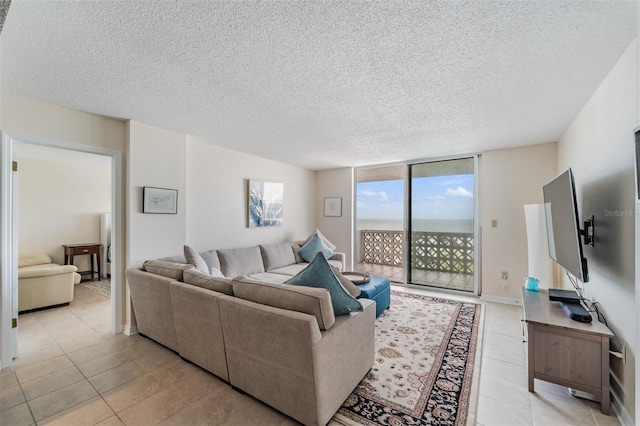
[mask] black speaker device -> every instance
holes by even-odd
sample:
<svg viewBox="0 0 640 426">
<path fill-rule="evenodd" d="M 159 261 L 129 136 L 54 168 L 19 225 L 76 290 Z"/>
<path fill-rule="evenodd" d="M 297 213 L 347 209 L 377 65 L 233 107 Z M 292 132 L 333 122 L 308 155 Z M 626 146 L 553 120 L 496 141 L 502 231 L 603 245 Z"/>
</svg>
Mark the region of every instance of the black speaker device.
<svg viewBox="0 0 640 426">
<path fill-rule="evenodd" d="M 567 316 L 571 319 L 575 321 L 581 322 L 588 323 L 592 322 L 592 318 L 590 313 L 583 307 L 581 303 L 561 302 L 561 305 Z"/>
</svg>

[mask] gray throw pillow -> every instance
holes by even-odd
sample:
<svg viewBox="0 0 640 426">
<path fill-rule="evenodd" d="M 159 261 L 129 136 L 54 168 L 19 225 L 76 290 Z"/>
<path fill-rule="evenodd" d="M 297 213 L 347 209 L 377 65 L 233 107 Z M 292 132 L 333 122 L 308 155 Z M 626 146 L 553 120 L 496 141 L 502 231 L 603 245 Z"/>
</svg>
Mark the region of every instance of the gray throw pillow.
<svg viewBox="0 0 640 426">
<path fill-rule="evenodd" d="M 355 284 L 350 280 L 344 276 L 336 266 L 330 265 L 331 269 L 345 289 L 353 296 L 357 298 L 361 293 L 361 289 Z"/>
<path fill-rule="evenodd" d="M 185 245 L 184 248 L 184 255 L 186 259 L 187 263 L 191 264 L 198 270 L 205 273 L 209 274 L 210 272 L 209 268 L 205 261 L 200 254 L 189 246 Z"/>
<path fill-rule="evenodd" d="M 330 294 L 334 312 L 335 315 L 343 315 L 364 310 L 359 301 L 348 292 L 342 285 L 333 272 L 329 264 L 322 253 L 317 253 L 314 259 L 306 268 L 290 279 L 286 282 L 287 284 L 327 289 Z"/>
</svg>

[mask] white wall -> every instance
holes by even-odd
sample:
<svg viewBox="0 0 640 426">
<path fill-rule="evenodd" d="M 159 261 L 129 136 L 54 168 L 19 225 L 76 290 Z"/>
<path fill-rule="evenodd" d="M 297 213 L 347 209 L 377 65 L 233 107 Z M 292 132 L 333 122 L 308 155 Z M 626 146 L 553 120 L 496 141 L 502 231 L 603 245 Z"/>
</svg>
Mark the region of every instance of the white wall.
<svg viewBox="0 0 640 426">
<path fill-rule="evenodd" d="M 634 255 L 635 241 L 634 130 L 638 123 L 638 49 L 634 41 L 575 119 L 558 143 L 558 172 L 571 166 L 575 177 L 579 211 L 582 219 L 595 215 L 595 247 L 585 247 L 585 256 L 588 260 L 590 282 L 585 285 L 586 293 L 599 301 L 611 329 L 616 336 L 616 344 L 624 343 L 628 348 L 626 365 L 612 357 L 612 390 L 615 400 L 623 404 L 622 419 L 633 424 L 635 413 L 635 371 L 636 348 L 635 275 Z"/>
<path fill-rule="evenodd" d="M 188 165 L 186 172 L 186 200 L 187 219 L 186 242 L 198 251 L 222 248 L 232 248 L 305 239 L 315 228 L 315 207 L 316 203 L 315 172 L 309 170 L 215 146 L 195 137 L 187 136 L 186 151 L 186 161 Z M 284 183 L 284 202 L 283 225 L 278 227 L 248 228 L 248 179 L 259 179 Z M 173 250 L 172 254 L 182 254 L 182 245 Z"/>
<path fill-rule="evenodd" d="M 354 236 L 353 208 L 354 190 L 354 168 L 342 168 L 331 170 L 321 171 L 317 172 L 317 177 L 316 220 L 317 226 L 326 238 L 336 245 L 336 251 L 344 252 L 346 256 L 345 270 L 355 270 L 353 251 L 354 246 L 353 242 Z M 328 197 L 338 197 L 342 198 L 342 217 L 324 217 L 324 199 Z"/>
<path fill-rule="evenodd" d="M 84 156 L 94 157 L 91 162 L 86 163 L 55 161 L 19 157 L 18 188 L 18 249 L 21 254 L 45 253 L 50 255 L 55 263 L 64 264 L 63 244 L 86 243 L 100 243 L 100 221 L 102 213 L 111 212 L 111 160 L 107 157 L 88 154 Z M 90 270 L 90 260 L 88 256 L 78 256 L 74 263 L 80 271 Z"/>
<path fill-rule="evenodd" d="M 486 299 L 514 303 L 520 303 L 522 297 L 521 292 L 528 269 L 526 225 L 523 205 L 543 203 L 542 187 L 556 176 L 556 143 L 545 144 L 483 152 L 480 176 L 480 210 L 482 238 L 481 296 Z M 508 280 L 501 280 L 501 271 L 508 271 Z M 497 220 L 497 227 L 491 228 L 491 220 Z"/>
<path fill-rule="evenodd" d="M 127 267 L 140 266 L 146 260 L 169 256 L 181 253 L 186 239 L 186 199 L 187 195 L 185 178 L 186 172 L 185 135 L 130 120 L 128 126 L 128 150 L 129 158 L 127 170 L 128 191 L 127 198 L 127 230 L 128 254 Z M 173 189 L 178 190 L 178 214 L 146 214 L 142 212 L 143 194 L 143 186 Z"/>
<path fill-rule="evenodd" d="M 124 121 L 79 111 L 3 93 L 1 98 L 2 106 L 2 130 L 16 134 L 26 135 L 60 141 L 103 148 L 123 152 L 126 144 L 125 125 Z"/>
</svg>

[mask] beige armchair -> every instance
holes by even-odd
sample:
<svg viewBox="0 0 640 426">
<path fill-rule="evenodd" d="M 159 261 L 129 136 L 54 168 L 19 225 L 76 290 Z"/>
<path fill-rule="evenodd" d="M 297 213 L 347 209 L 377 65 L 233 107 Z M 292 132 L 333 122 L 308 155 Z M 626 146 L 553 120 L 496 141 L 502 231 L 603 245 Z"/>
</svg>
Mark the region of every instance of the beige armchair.
<svg viewBox="0 0 640 426">
<path fill-rule="evenodd" d="M 77 268 L 72 265 L 63 265 L 54 264 L 49 256 L 45 254 L 21 255 L 18 260 L 18 308 L 20 312 L 33 309 L 70 303 L 73 299 L 74 285 L 80 282 L 81 276 L 76 272 Z"/>
</svg>

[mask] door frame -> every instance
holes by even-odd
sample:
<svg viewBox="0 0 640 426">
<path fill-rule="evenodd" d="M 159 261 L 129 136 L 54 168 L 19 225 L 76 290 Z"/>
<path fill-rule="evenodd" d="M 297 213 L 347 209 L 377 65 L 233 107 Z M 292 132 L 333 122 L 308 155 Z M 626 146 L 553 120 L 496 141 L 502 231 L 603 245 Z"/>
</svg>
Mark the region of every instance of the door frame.
<svg viewBox="0 0 640 426">
<path fill-rule="evenodd" d="M 432 291 L 442 291 L 453 292 L 473 296 L 481 296 L 481 224 L 480 211 L 481 195 L 480 190 L 481 168 L 481 153 L 472 153 L 464 155 L 446 156 L 380 164 L 355 167 L 355 176 L 353 182 L 353 236 L 354 246 L 352 249 L 354 253 L 354 266 L 357 266 L 358 260 L 356 255 L 358 254 L 357 247 L 359 239 L 357 227 L 357 174 L 358 170 L 364 170 L 395 166 L 403 166 L 404 170 L 404 215 L 403 219 L 405 236 L 403 246 L 405 262 L 404 266 L 405 270 L 404 283 L 400 284 L 405 287 L 425 289 Z M 460 292 L 453 290 L 445 290 L 434 287 L 429 287 L 422 285 L 417 285 L 408 283 L 409 266 L 408 245 L 408 237 L 407 233 L 409 228 L 409 192 L 408 171 L 410 165 L 416 164 L 460 159 L 463 158 L 474 158 L 474 164 L 474 258 L 474 289 L 472 293 L 466 292 Z"/>
<path fill-rule="evenodd" d="M 467 155 L 451 156 L 407 162 L 405 166 L 405 231 L 408 235 L 405 239 L 405 285 L 410 287 L 427 289 L 431 291 L 440 291 L 453 292 L 473 296 L 480 296 L 481 257 L 480 197 L 479 184 L 480 180 L 481 154 L 477 153 Z M 432 163 L 463 159 L 472 157 L 474 165 L 474 187 L 473 191 L 474 203 L 474 221 L 473 225 L 474 241 L 474 256 L 473 291 L 471 292 L 446 289 L 419 284 L 413 284 L 409 283 L 408 279 L 410 271 L 410 257 L 408 253 L 409 249 L 410 216 L 409 212 L 410 208 L 409 204 L 411 200 L 409 176 L 409 166 L 417 164 Z"/>
<path fill-rule="evenodd" d="M 2 132 L 2 153 L 0 165 L 1 196 L 0 205 L 0 227 L 3 237 L 0 243 L 1 315 L 0 340 L 1 345 L 0 358 L 0 369 L 10 367 L 16 354 L 17 344 L 17 330 L 12 329 L 12 318 L 17 318 L 17 305 L 13 306 L 17 291 L 17 219 L 14 214 L 17 207 L 17 193 L 13 190 L 14 180 L 12 169 L 13 156 L 17 145 L 23 143 L 82 152 L 111 157 L 111 212 L 112 238 L 111 242 L 114 254 L 111 265 L 111 333 L 121 333 L 123 329 L 123 292 L 122 271 L 123 265 L 121 261 L 124 248 L 123 233 L 123 168 L 121 152 L 92 146 L 6 132 Z"/>
</svg>

